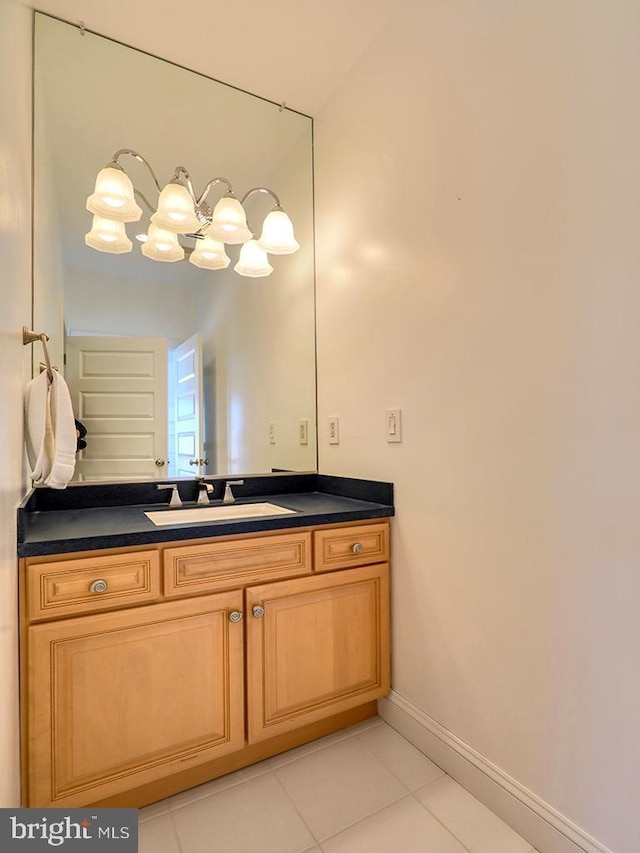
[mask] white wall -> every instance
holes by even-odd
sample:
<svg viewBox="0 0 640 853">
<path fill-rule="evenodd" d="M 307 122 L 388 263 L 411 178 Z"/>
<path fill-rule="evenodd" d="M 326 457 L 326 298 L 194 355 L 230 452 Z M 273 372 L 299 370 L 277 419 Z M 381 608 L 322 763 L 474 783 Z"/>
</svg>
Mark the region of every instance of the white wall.
<svg viewBox="0 0 640 853">
<path fill-rule="evenodd" d="M 296 238 L 302 247 L 293 255 L 269 256 L 274 272 L 267 278 L 240 277 L 227 271 L 217 271 L 213 286 L 200 288 L 199 327 L 202 332 L 205 370 L 206 424 L 215 428 L 215 440 L 209 430 L 204 453 L 215 462 L 215 472 L 247 473 L 275 469 L 314 470 L 316 466 L 316 434 L 315 341 L 312 333 L 305 335 L 302 330 L 313 330 L 315 294 L 309 280 L 313 267 L 311 127 L 295 141 L 290 151 L 282 151 L 280 169 L 266 177 L 268 185 L 277 187 L 279 197 L 296 227 Z M 256 195 L 251 200 L 255 228 L 272 208 L 272 199 Z M 299 443 L 298 428 L 301 418 L 309 422 L 308 444 Z M 275 443 L 269 442 L 269 426 L 275 423 Z M 234 263 L 238 252 L 229 251 Z"/>
<path fill-rule="evenodd" d="M 0 4 L 0 175 L 0 453 L 0 629 L 0 784 L 0 808 L 19 805 L 17 631 L 16 507 L 26 488 L 23 470 L 22 428 L 22 398 L 24 381 L 30 376 L 30 348 L 22 347 L 21 326 L 31 324 L 30 305 L 30 65 L 31 49 L 29 12 L 8 0 Z"/>
<path fill-rule="evenodd" d="M 397 516 L 393 540 L 393 686 L 401 696 L 602 844 L 620 853 L 637 850 L 637 775 L 640 764 L 640 687 L 634 665 L 640 643 L 640 541 L 638 519 L 640 500 L 640 334 L 640 238 L 640 115 L 638 111 L 640 8 L 635 0 L 541 0 L 515 3 L 505 0 L 407 0 L 316 119 L 320 465 L 322 472 L 387 479 L 396 483 Z M 384 410 L 403 407 L 404 442 L 385 443 Z M 340 415 L 340 446 L 327 445 L 326 420 Z"/>
</svg>

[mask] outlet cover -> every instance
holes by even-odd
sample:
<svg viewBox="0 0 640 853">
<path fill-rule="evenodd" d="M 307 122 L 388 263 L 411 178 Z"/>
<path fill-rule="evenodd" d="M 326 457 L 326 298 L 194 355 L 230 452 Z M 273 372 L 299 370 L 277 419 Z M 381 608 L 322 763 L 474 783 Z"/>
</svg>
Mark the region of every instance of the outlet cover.
<svg viewBox="0 0 640 853">
<path fill-rule="evenodd" d="M 328 443 L 335 445 L 339 444 L 339 420 L 338 416 L 330 416 L 328 419 Z"/>
</svg>

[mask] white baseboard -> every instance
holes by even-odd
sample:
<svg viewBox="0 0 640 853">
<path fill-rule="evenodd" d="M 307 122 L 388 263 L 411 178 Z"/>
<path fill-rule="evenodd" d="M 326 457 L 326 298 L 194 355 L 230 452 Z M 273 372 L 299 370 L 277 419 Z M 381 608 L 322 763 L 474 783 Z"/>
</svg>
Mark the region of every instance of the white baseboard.
<svg viewBox="0 0 640 853">
<path fill-rule="evenodd" d="M 389 724 L 477 798 L 542 853 L 609 853 L 613 852 L 518 782 L 428 715 L 393 690 L 388 697 L 379 701 L 379 714 Z"/>
</svg>

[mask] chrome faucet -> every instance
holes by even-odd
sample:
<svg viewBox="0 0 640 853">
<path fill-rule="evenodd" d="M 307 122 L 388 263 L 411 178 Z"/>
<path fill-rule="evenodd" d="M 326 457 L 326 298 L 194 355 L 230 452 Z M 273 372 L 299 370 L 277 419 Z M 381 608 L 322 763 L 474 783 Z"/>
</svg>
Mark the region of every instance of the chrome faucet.
<svg viewBox="0 0 640 853">
<path fill-rule="evenodd" d="M 171 489 L 171 495 L 169 503 L 170 506 L 181 506 L 182 504 L 177 484 L 157 484 L 156 489 L 160 490 Z"/>
<path fill-rule="evenodd" d="M 203 478 L 199 478 L 197 484 L 198 493 L 196 503 L 199 504 L 210 504 L 210 497 L 213 493 L 213 484 L 205 482 Z"/>
<path fill-rule="evenodd" d="M 244 485 L 244 480 L 238 480 L 234 481 L 227 481 L 225 485 L 225 490 L 223 499 L 223 503 L 227 503 L 234 502 L 236 499 L 232 491 L 231 486 L 240 485 Z"/>
</svg>

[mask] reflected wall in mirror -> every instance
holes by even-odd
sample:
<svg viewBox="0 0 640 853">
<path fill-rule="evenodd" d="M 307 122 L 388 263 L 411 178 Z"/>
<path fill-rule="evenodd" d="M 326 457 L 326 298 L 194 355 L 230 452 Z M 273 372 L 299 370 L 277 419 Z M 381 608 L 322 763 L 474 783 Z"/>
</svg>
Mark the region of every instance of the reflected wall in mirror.
<svg viewBox="0 0 640 853">
<path fill-rule="evenodd" d="M 310 118 L 51 17 L 36 12 L 34 91 L 34 328 L 49 334 L 52 362 L 64 371 L 71 389 L 75 415 L 87 427 L 86 448 L 78 456 L 75 479 L 110 481 L 185 476 L 263 473 L 273 470 L 313 470 L 317 468 L 312 155 L 312 122 Z M 187 262 L 161 263 L 143 257 L 135 240 L 132 253 L 117 255 L 98 253 L 83 242 L 93 220 L 85 205 L 99 171 L 121 147 L 137 150 L 151 163 L 163 186 L 179 164 L 188 169 L 198 194 L 213 177 L 228 177 L 239 197 L 255 186 L 274 189 L 294 224 L 300 249 L 295 255 L 268 256 L 275 271 L 267 278 L 245 278 L 232 271 L 241 246 L 227 246 L 230 268 L 208 272 Z M 132 158 L 123 164 L 137 187 L 156 205 L 158 192 L 144 166 Z M 250 226 L 258 233 L 273 201 L 259 193 L 248 200 Z M 130 237 L 148 227 L 143 221 L 126 226 Z M 213 204 L 224 192 L 222 184 L 210 193 Z"/>
</svg>

